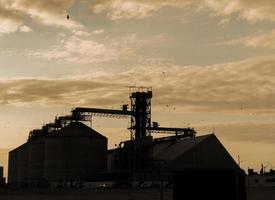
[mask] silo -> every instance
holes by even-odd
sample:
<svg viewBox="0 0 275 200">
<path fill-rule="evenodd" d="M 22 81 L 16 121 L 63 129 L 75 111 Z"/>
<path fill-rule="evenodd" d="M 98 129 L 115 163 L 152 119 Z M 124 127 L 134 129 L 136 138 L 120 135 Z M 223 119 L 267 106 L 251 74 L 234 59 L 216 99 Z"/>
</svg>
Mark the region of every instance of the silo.
<svg viewBox="0 0 275 200">
<path fill-rule="evenodd" d="M 0 178 L 3 178 L 3 168 L 4 167 L 0 166 Z"/>
<path fill-rule="evenodd" d="M 82 123 L 78 122 L 72 122 L 67 126 L 63 128 L 59 131 L 47 136 L 45 143 L 45 177 L 47 181 L 81 181 L 96 180 L 99 172 L 106 170 L 107 160 L 107 138 L 103 136 L 94 130 Z"/>
<path fill-rule="evenodd" d="M 29 160 L 29 143 L 25 143 L 19 147 L 18 156 L 18 178 L 17 180 L 19 185 L 23 186 L 27 186 L 29 178 L 28 170 Z"/>
<path fill-rule="evenodd" d="M 29 184 L 33 186 L 38 186 L 42 184 L 43 184 L 44 178 L 44 164 L 45 144 L 45 137 L 39 137 L 30 142 L 29 147 L 29 163 L 28 168 Z"/>
<path fill-rule="evenodd" d="M 4 186 L 5 184 L 5 178 L 3 176 L 3 172 L 4 170 L 2 166 L 0 166 L 0 187 Z"/>
<path fill-rule="evenodd" d="M 8 184 L 11 185 L 16 186 L 18 181 L 18 162 L 19 148 L 17 148 L 9 152 L 8 170 Z"/>
</svg>

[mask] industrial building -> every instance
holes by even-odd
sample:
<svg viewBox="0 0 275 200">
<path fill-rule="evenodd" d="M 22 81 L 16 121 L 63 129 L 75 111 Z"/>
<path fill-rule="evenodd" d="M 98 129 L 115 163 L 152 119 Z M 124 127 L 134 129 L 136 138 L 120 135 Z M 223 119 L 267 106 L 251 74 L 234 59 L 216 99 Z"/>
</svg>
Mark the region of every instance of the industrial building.
<svg viewBox="0 0 275 200">
<path fill-rule="evenodd" d="M 0 166 L 0 187 L 4 186 L 5 184 L 5 178 L 3 176 L 3 172 L 4 170 L 2 166 Z"/>
<path fill-rule="evenodd" d="M 133 187 L 140 187 L 147 183 L 159 183 L 161 187 L 174 187 L 174 199 L 182 199 L 183 191 L 187 194 L 199 188 L 204 191 L 205 197 L 214 198 L 215 187 L 227 194 L 229 200 L 245 200 L 244 173 L 239 167 L 214 134 L 196 136 L 196 131 L 192 128 L 161 127 L 158 122 L 151 122 L 151 108 L 152 88 L 130 88 L 130 105 L 123 105 L 120 110 L 76 107 L 70 115 L 57 117 L 53 123 L 46 124 L 40 129 L 31 131 L 27 142 L 9 153 L 9 174 L 8 181 L 10 185 L 21 186 L 48 186 L 53 184 L 70 185 L 77 183 L 105 181 L 110 181 L 118 185 L 123 184 Z M 91 121 L 95 116 L 126 118 L 130 118 L 131 124 L 129 128 L 131 135 L 130 140 L 121 142 L 116 149 L 107 150 L 107 138 L 83 123 L 87 121 Z M 154 138 L 153 133 L 169 134 L 169 137 Z"/>
<path fill-rule="evenodd" d="M 268 172 L 265 171 L 265 166 L 264 168 L 263 163 L 261 167 L 260 173 L 256 172 L 252 169 L 248 169 L 248 175 L 246 179 L 246 181 L 247 187 L 252 188 L 258 188 L 262 187 L 269 188 L 274 188 L 275 186 L 275 170 L 272 169 Z"/>
</svg>

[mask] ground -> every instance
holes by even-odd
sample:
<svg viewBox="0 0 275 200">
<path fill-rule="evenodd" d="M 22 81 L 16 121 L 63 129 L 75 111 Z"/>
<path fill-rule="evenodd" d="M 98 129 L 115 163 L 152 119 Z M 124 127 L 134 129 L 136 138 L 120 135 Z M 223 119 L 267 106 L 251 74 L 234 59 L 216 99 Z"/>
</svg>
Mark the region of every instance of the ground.
<svg viewBox="0 0 275 200">
<path fill-rule="evenodd" d="M 248 189 L 247 192 L 247 196 L 248 196 L 247 200 L 275 200 L 275 188 L 260 188 L 256 189 Z"/>
<path fill-rule="evenodd" d="M 76 189 L 66 190 L 60 189 L 56 190 L 52 189 L 42 190 L 14 190 L 0 189 L 0 200 L 49 200 L 47 199 L 56 200 L 92 200 L 128 200 L 160 200 L 160 189 L 96 189 L 84 190 Z M 248 189 L 247 192 L 248 196 L 247 200 L 275 200 L 275 188 L 262 188 L 260 189 Z M 164 193 L 163 200 L 172 200 L 172 190 L 165 190 Z"/>
<path fill-rule="evenodd" d="M 50 200 L 48 199 L 55 200 L 89 200 L 93 199 L 94 200 L 127 200 L 160 200 L 160 189 L 102 189 L 80 190 L 58 190 L 19 190 L 21 191 L 4 190 L 0 191 L 0 200 Z M 164 193 L 164 200 L 168 200 L 172 199 L 172 191 L 167 189 Z"/>
</svg>

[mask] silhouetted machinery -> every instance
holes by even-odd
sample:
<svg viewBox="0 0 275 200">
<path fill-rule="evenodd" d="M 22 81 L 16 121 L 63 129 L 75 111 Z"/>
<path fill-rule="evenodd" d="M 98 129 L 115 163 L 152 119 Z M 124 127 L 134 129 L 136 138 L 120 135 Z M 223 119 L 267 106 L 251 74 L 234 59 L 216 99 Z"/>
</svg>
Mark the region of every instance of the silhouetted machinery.
<svg viewBox="0 0 275 200">
<path fill-rule="evenodd" d="M 57 117 L 53 123 L 45 124 L 42 129 L 30 131 L 29 140 L 41 134 L 47 134 L 47 132 L 51 132 L 53 130 L 59 129 L 65 126 L 69 123 L 73 121 L 92 121 L 93 116 L 125 118 L 131 117 L 131 126 L 128 128 L 131 132 L 131 140 L 138 140 L 146 137 L 151 135 L 151 133 L 162 133 L 173 134 L 178 137 L 195 137 L 196 131 L 192 128 L 182 128 L 160 127 L 158 122 L 151 122 L 151 99 L 153 96 L 152 92 L 152 88 L 138 87 L 129 87 L 129 95 L 131 104 L 130 106 L 130 110 L 128 110 L 128 104 L 122 105 L 122 110 L 108 109 L 95 108 L 77 107 L 72 110 L 72 114 L 63 116 Z"/>
</svg>

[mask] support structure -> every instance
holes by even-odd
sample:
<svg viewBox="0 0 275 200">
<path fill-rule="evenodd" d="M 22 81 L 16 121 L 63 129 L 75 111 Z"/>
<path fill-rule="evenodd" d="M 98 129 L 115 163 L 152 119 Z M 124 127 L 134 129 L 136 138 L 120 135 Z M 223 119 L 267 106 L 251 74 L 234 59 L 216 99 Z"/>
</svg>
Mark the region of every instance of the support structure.
<svg viewBox="0 0 275 200">
<path fill-rule="evenodd" d="M 147 136 L 150 135 L 151 119 L 151 104 L 152 92 L 152 88 L 141 88 L 131 87 L 130 89 L 130 93 L 131 109 L 133 114 L 131 118 L 131 128 L 130 126 L 131 134 L 131 139 L 135 139 L 137 140 Z"/>
<path fill-rule="evenodd" d="M 160 127 L 156 121 L 152 123 L 151 118 L 151 100 L 153 96 L 152 89 L 151 87 L 129 87 L 130 109 L 128 111 L 128 105 L 126 104 L 122 106 L 121 110 L 109 109 L 96 108 L 78 107 L 72 110 L 71 115 L 67 115 L 58 117 L 57 116 L 54 122 L 46 124 L 40 129 L 38 129 L 31 131 L 29 136 L 29 140 L 37 137 L 46 135 L 54 130 L 57 130 L 65 126 L 69 123 L 73 121 L 88 121 L 92 122 L 92 117 L 95 116 L 107 117 L 120 118 L 131 118 L 131 124 L 129 128 L 128 128 L 131 132 L 131 140 L 141 140 L 152 134 L 150 133 L 160 133 L 173 134 L 177 136 L 184 137 L 195 137 L 196 131 L 192 128 L 182 128 Z"/>
</svg>

